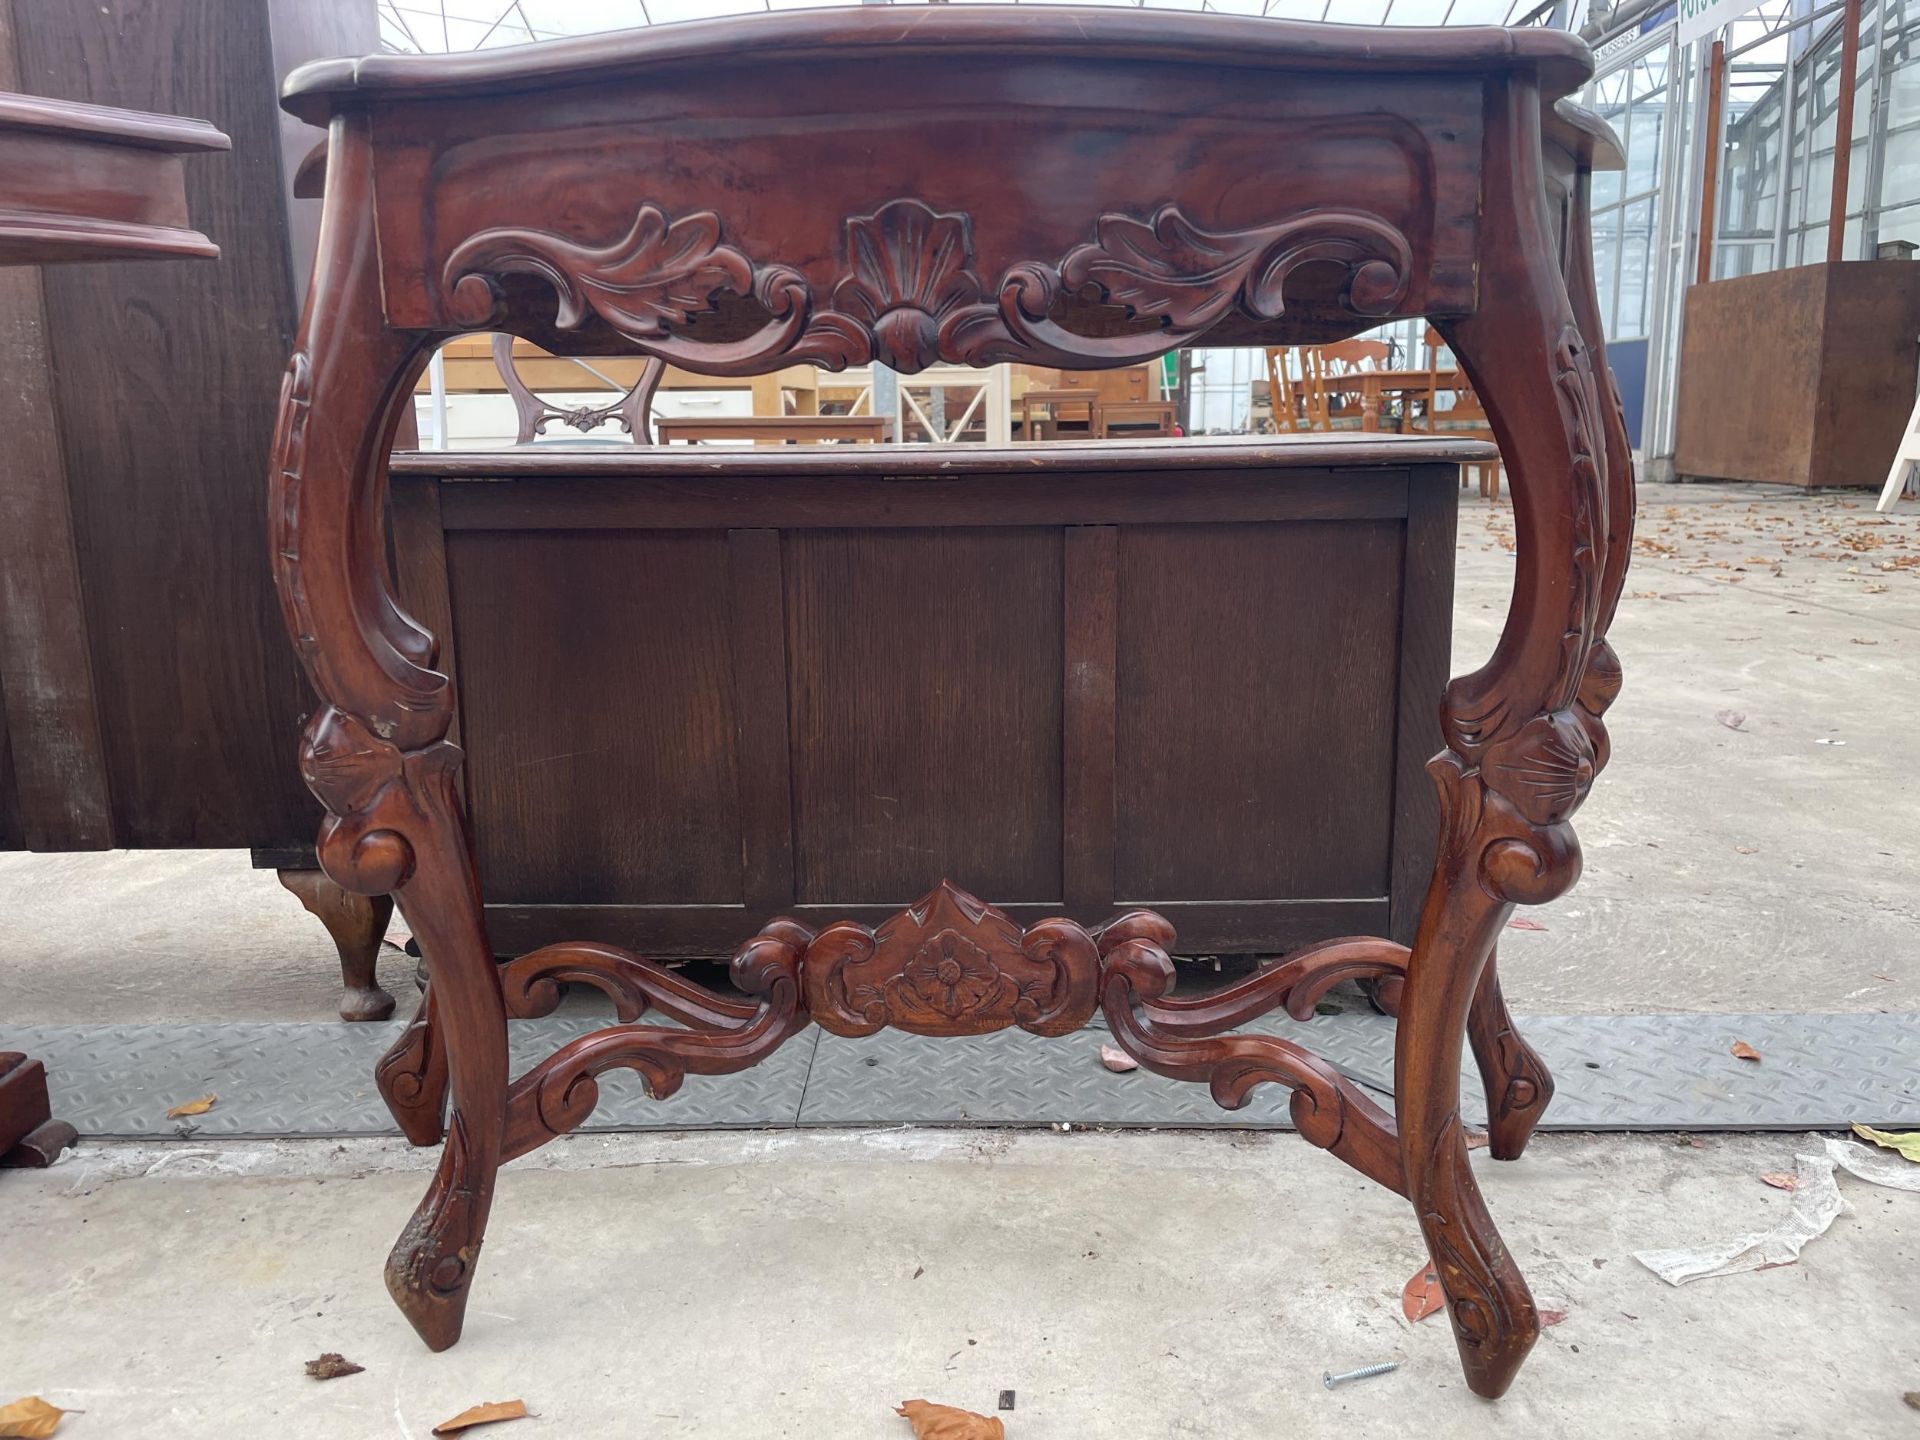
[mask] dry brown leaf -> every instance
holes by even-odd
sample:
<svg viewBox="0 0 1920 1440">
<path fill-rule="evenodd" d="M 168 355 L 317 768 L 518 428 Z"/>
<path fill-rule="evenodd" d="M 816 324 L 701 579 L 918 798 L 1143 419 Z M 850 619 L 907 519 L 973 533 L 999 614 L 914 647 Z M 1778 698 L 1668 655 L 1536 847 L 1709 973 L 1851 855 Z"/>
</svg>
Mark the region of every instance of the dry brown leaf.
<svg viewBox="0 0 1920 1440">
<path fill-rule="evenodd" d="M 1523 931 L 1545 932 L 1548 928 L 1544 924 L 1525 917 L 1515 917 L 1508 921 L 1507 928 Z"/>
<path fill-rule="evenodd" d="M 318 1380 L 328 1380 L 364 1372 L 364 1367 L 348 1360 L 336 1352 L 327 1352 L 306 1363 L 305 1372 L 308 1377 Z"/>
<path fill-rule="evenodd" d="M 1759 1176 L 1760 1180 L 1771 1187 L 1787 1191 L 1792 1191 L 1796 1189 L 1798 1184 L 1798 1176 L 1792 1172 L 1766 1172 Z"/>
<path fill-rule="evenodd" d="M 528 1413 L 523 1401 L 515 1399 L 503 1402 L 488 1402 L 473 1407 L 434 1427 L 431 1433 L 437 1436 L 458 1433 L 477 1426 L 526 1418 Z"/>
<path fill-rule="evenodd" d="M 1488 1148 L 1491 1140 L 1487 1131 L 1474 1129 L 1467 1129 L 1465 1133 L 1466 1147 L 1470 1152 L 1476 1150 Z"/>
<path fill-rule="evenodd" d="M 903 1401 L 895 1413 L 909 1420 L 917 1440 L 1004 1440 L 1005 1428 L 1001 1420 L 952 1407 L 934 1404 L 922 1399 Z"/>
<path fill-rule="evenodd" d="M 54 1406 L 37 1396 L 28 1396 L 0 1407 L 0 1437 L 9 1437 L 13 1440 L 43 1440 L 54 1435 L 67 1411 Z"/>
<path fill-rule="evenodd" d="M 1732 1046 L 1730 1052 L 1735 1058 L 1758 1063 L 1762 1058 L 1762 1054 L 1743 1041 L 1736 1041 Z"/>
<path fill-rule="evenodd" d="M 1743 712 L 1724 710 L 1716 714 L 1717 721 L 1725 727 L 1734 730 L 1741 730 L 1747 717 Z"/>
<path fill-rule="evenodd" d="M 166 1112 L 166 1118 L 172 1119 L 202 1115 L 211 1110 L 217 1102 L 217 1095 L 209 1094 L 203 1097 L 174 1106 Z"/>
<path fill-rule="evenodd" d="M 1744 855 L 1750 855 L 1758 853 L 1758 847 L 1754 846 L 1738 845 L 1734 847 L 1737 853 Z"/>
<path fill-rule="evenodd" d="M 1435 1268 L 1429 1260 L 1411 1277 L 1403 1288 L 1402 1297 L 1403 1313 L 1410 1322 L 1416 1323 L 1443 1309 L 1446 1304 L 1446 1297 Z"/>
<path fill-rule="evenodd" d="M 1538 1311 L 1539 1322 L 1542 1328 L 1547 1328 L 1559 1325 L 1569 1317 L 1570 1311 L 1564 1308 L 1546 1308 Z"/>
<path fill-rule="evenodd" d="M 1099 1050 L 1100 1062 L 1108 1069 L 1117 1073 L 1129 1072 L 1138 1069 L 1138 1062 L 1124 1051 L 1113 1046 L 1102 1044 Z"/>
</svg>

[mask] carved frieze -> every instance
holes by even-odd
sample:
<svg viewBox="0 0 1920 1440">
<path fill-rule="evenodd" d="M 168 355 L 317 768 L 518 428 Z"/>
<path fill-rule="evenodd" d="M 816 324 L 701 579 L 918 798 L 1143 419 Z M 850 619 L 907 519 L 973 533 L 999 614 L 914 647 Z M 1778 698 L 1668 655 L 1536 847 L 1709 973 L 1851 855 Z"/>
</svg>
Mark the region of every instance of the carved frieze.
<svg viewBox="0 0 1920 1440">
<path fill-rule="evenodd" d="M 549 283 L 557 297 L 556 325 L 577 328 L 591 314 L 625 338 L 665 359 L 711 373 L 742 375 L 803 361 L 834 369 L 875 360 L 910 374 L 941 361 L 978 366 L 1009 360 L 1106 366 L 1135 362 L 1193 342 L 1234 310 L 1258 322 L 1280 317 L 1293 272 L 1314 261 L 1343 267 L 1342 300 L 1356 317 L 1391 315 L 1409 291 L 1413 252 L 1404 234 L 1383 218 L 1354 209 L 1316 208 L 1248 229 L 1212 232 L 1170 204 L 1145 219 L 1111 211 L 1094 219 L 1094 238 L 1057 259 L 1014 263 L 992 288 L 976 273 L 972 219 L 964 213 L 943 213 L 915 198 L 898 198 L 844 223 L 844 274 L 828 296 L 818 296 L 798 269 L 760 262 L 723 240 L 722 220 L 708 210 L 671 219 L 658 206 L 643 203 L 626 237 L 606 246 L 584 245 L 548 231 L 508 226 L 484 230 L 454 247 L 441 274 L 451 319 L 481 329 L 501 319 L 503 276 L 532 275 Z M 768 314 L 766 324 L 743 340 L 720 342 L 690 336 L 685 327 L 715 309 L 722 294 L 754 299 Z M 1146 323 L 1130 333 L 1092 337 L 1067 329 L 1053 317 L 1063 300 L 1085 295 Z"/>
</svg>

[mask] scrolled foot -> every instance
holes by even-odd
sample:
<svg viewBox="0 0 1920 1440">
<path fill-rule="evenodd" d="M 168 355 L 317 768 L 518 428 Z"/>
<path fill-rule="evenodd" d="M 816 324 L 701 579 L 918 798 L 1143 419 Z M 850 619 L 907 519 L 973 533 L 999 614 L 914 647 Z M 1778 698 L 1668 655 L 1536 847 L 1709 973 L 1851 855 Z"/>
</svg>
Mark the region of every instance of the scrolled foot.
<svg viewBox="0 0 1920 1440">
<path fill-rule="evenodd" d="M 1507 1390 L 1540 1333 L 1539 1317 L 1532 1296 L 1500 1237 L 1471 1174 L 1464 1133 L 1456 1113 L 1438 1133 L 1428 1166 L 1413 1179 L 1415 1205 L 1431 1256 L 1448 1299 L 1448 1311 L 1468 1386 L 1484 1398 L 1497 1398 Z"/>
<path fill-rule="evenodd" d="M 390 1296 L 428 1347 L 437 1352 L 451 1348 L 461 1337 L 467 1300 L 491 1201 L 492 1166 L 474 1167 L 465 1127 L 457 1113 L 450 1127 L 441 1163 L 433 1184 L 397 1240 L 386 1264 L 385 1279 Z"/>
<path fill-rule="evenodd" d="M 1497 1160 L 1519 1159 L 1556 1090 L 1550 1072 L 1541 1057 L 1520 1036 L 1505 1003 L 1494 962 L 1490 959 L 1477 991 L 1467 1020 L 1467 1035 L 1481 1073 L 1487 1105 L 1490 1153 Z"/>
<path fill-rule="evenodd" d="M 385 1103 L 411 1144 L 423 1147 L 438 1143 L 442 1136 L 449 1076 L 445 1042 L 439 1031 L 434 993 L 430 987 L 424 994 L 416 1014 L 375 1067 L 375 1083 Z"/>
</svg>

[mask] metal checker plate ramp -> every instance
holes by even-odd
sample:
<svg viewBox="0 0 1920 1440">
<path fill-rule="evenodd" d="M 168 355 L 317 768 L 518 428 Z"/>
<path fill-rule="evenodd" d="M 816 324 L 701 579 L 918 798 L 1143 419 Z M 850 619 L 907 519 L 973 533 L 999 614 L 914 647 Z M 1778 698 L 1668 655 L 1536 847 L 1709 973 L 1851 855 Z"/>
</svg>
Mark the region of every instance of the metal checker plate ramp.
<svg viewBox="0 0 1920 1440">
<path fill-rule="evenodd" d="M 1142 1071 L 1116 1075 L 1098 1062 L 1105 1031 L 1095 1027 L 1056 1041 L 1017 1032 L 935 1041 L 892 1031 L 850 1041 L 809 1029 L 751 1072 L 719 1078 L 693 1076 L 666 1103 L 649 1101 L 636 1075 L 609 1073 L 590 1130 L 927 1124 L 1288 1127 L 1287 1092 L 1262 1086 L 1241 1112 L 1219 1111 L 1202 1086 L 1169 1081 Z M 1559 1087 L 1542 1128 L 1568 1130 L 1741 1130 L 1835 1128 L 1857 1121 L 1884 1126 L 1920 1126 L 1920 1015 L 1692 1015 L 1542 1016 L 1522 1019 L 1520 1028 L 1549 1064 Z M 0 1049 L 21 1049 L 47 1063 L 55 1114 L 95 1137 L 281 1138 L 397 1134 L 372 1083 L 373 1066 L 400 1029 L 390 1024 L 269 1024 L 0 1027 Z M 1383 1017 L 1343 1013 L 1301 1023 L 1274 1017 L 1254 1027 L 1304 1042 L 1352 1078 L 1384 1095 L 1391 1086 L 1393 1023 Z M 510 1025 L 514 1073 L 603 1021 L 567 1016 Z M 189 1121 L 165 1119 L 169 1107 L 211 1092 L 220 1098 L 214 1109 Z M 1462 1082 L 1463 1112 L 1476 1124 L 1486 1110 L 1469 1060 Z M 1737 1060 L 1729 1052 L 1738 1039 L 1763 1053 L 1759 1063 Z"/>
</svg>

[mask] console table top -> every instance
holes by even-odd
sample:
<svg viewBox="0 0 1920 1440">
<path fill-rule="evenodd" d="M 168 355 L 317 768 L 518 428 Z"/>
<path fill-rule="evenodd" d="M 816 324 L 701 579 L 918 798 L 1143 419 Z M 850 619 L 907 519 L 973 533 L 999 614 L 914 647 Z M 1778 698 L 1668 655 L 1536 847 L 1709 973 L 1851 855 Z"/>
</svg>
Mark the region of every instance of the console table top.
<svg viewBox="0 0 1920 1440">
<path fill-rule="evenodd" d="M 756 61 L 792 64 L 823 57 L 847 58 L 868 50 L 891 61 L 907 55 L 1032 54 L 1218 63 L 1235 67 L 1325 71 L 1535 71 L 1548 101 L 1572 94 L 1592 75 L 1592 59 L 1586 44 L 1566 32 L 1538 28 L 1362 26 L 1141 9 L 983 5 L 963 7 L 854 7 L 724 17 L 447 56 L 376 55 L 314 62 L 290 73 L 282 90 L 287 110 L 320 125 L 334 109 L 360 102 L 446 99 L 640 78 L 665 70 Z"/>
</svg>

